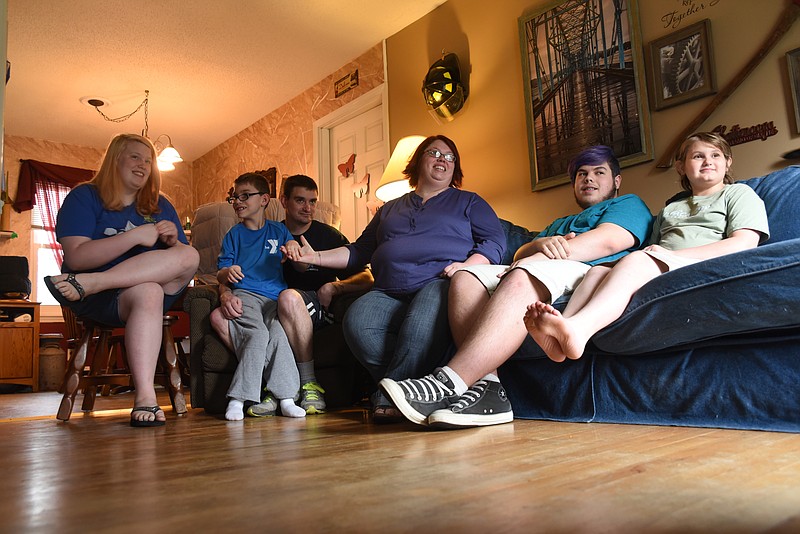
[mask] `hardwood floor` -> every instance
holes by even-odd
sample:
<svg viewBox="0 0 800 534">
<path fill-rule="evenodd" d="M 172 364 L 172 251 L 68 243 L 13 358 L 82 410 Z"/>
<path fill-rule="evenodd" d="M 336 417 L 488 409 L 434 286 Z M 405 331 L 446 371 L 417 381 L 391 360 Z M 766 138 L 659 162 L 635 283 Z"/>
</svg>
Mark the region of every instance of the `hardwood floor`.
<svg viewBox="0 0 800 534">
<path fill-rule="evenodd" d="M 0 532 L 10 532 L 378 532 L 800 532 L 800 435 L 708 429 L 518 421 L 507 425 L 459 431 L 428 431 L 410 424 L 377 426 L 368 422 L 366 412 L 357 409 L 296 420 L 281 417 L 230 423 L 194 410 L 179 418 L 167 410 L 168 426 L 154 429 L 133 429 L 129 425 L 130 396 L 98 399 L 94 415 L 75 414 L 67 424 L 54 420 L 59 397 L 56 393 L 0 395 L 0 468 L 3 497 L 0 501 Z"/>
</svg>

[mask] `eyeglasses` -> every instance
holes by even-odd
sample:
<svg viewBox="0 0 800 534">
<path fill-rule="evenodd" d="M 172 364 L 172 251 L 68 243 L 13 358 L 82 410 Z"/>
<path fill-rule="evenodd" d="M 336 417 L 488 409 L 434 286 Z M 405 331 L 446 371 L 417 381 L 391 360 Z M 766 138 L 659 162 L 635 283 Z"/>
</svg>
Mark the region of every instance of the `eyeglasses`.
<svg viewBox="0 0 800 534">
<path fill-rule="evenodd" d="M 258 191 L 260 192 L 247 193 L 243 193 L 239 195 L 236 195 L 229 197 L 226 199 L 229 204 L 233 204 L 237 199 L 241 202 L 245 202 L 252 196 L 266 194 L 269 192 L 264 192 Z"/>
<path fill-rule="evenodd" d="M 426 154 L 436 159 L 441 158 L 447 162 L 452 163 L 456 161 L 456 156 L 452 153 L 443 153 L 437 149 L 424 150 Z"/>
</svg>

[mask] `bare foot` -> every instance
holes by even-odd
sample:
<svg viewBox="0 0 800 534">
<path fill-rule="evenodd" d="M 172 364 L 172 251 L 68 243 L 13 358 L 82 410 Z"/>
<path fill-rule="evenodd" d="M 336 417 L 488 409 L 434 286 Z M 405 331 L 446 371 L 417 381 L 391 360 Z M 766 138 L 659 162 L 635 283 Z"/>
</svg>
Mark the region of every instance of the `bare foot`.
<svg viewBox="0 0 800 534">
<path fill-rule="evenodd" d="M 566 358 L 557 339 L 551 335 L 540 329 L 539 323 L 541 320 L 542 313 L 548 313 L 545 303 L 537 302 L 529 305 L 524 316 L 524 322 L 529 334 L 542 349 L 550 359 L 556 362 L 563 362 Z M 551 307 L 555 312 L 560 314 L 558 311 Z"/>
<path fill-rule="evenodd" d="M 538 302 L 533 305 L 535 310 L 531 315 L 531 321 L 533 328 L 529 328 L 529 332 L 550 358 L 558 362 L 563 361 L 565 357 L 571 359 L 579 359 L 582 355 L 589 338 L 579 330 L 572 321 L 563 317 L 561 313 L 550 305 L 542 302 Z M 526 327 L 529 324 L 526 319 Z"/>
</svg>

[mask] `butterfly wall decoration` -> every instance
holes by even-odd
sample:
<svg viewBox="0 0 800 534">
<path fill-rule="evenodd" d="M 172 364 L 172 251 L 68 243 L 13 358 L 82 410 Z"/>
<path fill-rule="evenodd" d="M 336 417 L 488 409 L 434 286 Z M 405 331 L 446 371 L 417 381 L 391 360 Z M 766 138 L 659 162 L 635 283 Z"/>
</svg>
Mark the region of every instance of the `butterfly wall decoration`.
<svg viewBox="0 0 800 534">
<path fill-rule="evenodd" d="M 356 178 L 354 178 L 353 188 L 353 192 L 356 198 L 361 198 L 368 194 L 369 188 L 369 182 L 370 174 L 366 173 L 364 178 L 360 181 Z"/>
<path fill-rule="evenodd" d="M 354 172 L 355 168 L 355 164 L 356 154 L 353 152 L 346 162 L 338 165 L 338 168 L 342 176 L 346 178 L 350 176 Z"/>
</svg>

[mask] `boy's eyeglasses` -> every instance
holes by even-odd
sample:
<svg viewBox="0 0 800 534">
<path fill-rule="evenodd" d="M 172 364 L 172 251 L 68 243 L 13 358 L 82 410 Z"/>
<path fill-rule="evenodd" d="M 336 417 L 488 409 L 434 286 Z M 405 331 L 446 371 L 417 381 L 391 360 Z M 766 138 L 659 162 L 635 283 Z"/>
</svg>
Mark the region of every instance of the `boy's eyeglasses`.
<svg viewBox="0 0 800 534">
<path fill-rule="evenodd" d="M 252 196 L 266 194 L 269 192 L 264 192 L 258 191 L 260 192 L 247 193 L 243 193 L 239 195 L 236 195 L 229 197 L 226 199 L 229 204 L 233 204 L 237 199 L 241 202 L 245 202 Z"/>
<path fill-rule="evenodd" d="M 430 149 L 425 151 L 425 153 L 436 159 L 441 157 L 447 162 L 452 163 L 456 161 L 456 156 L 452 153 L 443 153 L 436 149 Z"/>
</svg>

